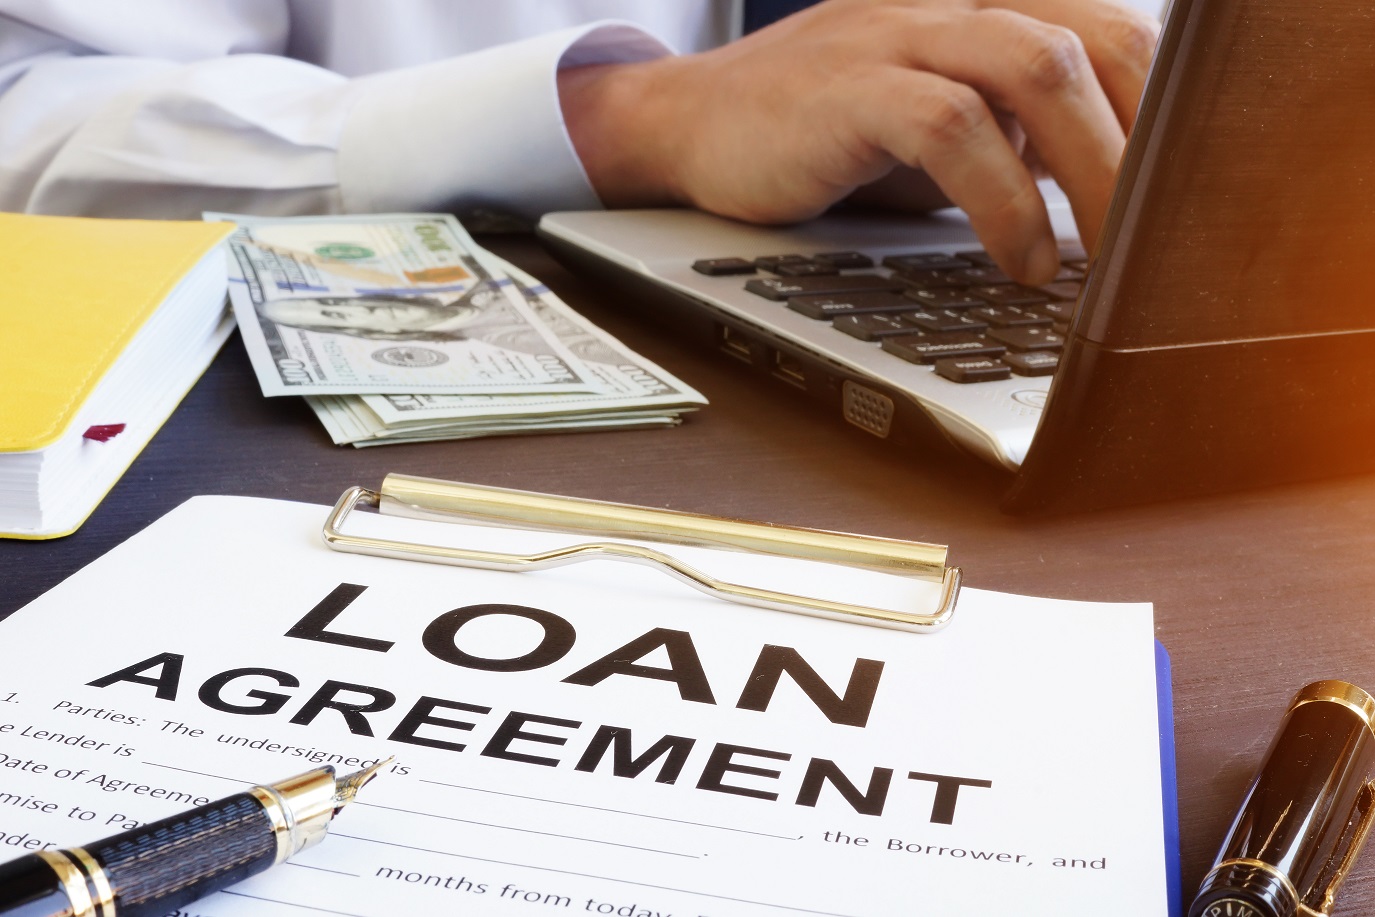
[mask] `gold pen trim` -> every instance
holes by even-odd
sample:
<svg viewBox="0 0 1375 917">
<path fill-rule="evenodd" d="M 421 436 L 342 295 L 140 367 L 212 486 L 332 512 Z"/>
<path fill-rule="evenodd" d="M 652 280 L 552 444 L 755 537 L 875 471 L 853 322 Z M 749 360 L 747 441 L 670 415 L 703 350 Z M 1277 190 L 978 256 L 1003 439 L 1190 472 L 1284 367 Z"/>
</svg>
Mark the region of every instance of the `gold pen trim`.
<svg viewBox="0 0 1375 917">
<path fill-rule="evenodd" d="M 1318 702 L 1329 702 L 1343 706 L 1355 713 L 1363 722 L 1368 730 L 1375 736 L 1375 698 L 1358 686 L 1344 681 L 1329 680 L 1311 683 L 1300 690 L 1291 702 L 1289 713 L 1307 704 Z"/>
<path fill-rule="evenodd" d="M 1331 880 L 1322 892 L 1322 911 L 1324 915 L 1334 907 L 1337 891 L 1348 875 L 1363 847 L 1375 823 L 1375 783 L 1368 782 L 1362 786 L 1358 794 L 1355 807 L 1360 814 L 1347 848 L 1343 854 Z"/>
<path fill-rule="evenodd" d="M 270 822 L 272 827 L 276 849 L 274 865 L 279 865 L 284 862 L 294 853 L 293 830 L 294 815 L 276 791 L 268 787 L 255 786 L 246 791 L 258 800 Z"/>
<path fill-rule="evenodd" d="M 52 868 L 57 877 L 70 906 L 64 917 L 68 914 L 72 917 L 96 917 L 95 906 L 84 874 L 66 855 L 66 851 L 56 850 L 40 850 L 35 853 Z"/>
<path fill-rule="evenodd" d="M 335 815 L 353 800 L 358 790 L 395 758 L 390 757 L 342 778 L 337 777 L 333 767 L 328 765 L 271 784 L 252 787 L 248 792 L 259 801 L 272 823 L 276 845 L 276 863 L 280 863 L 323 840 Z"/>
<path fill-rule="evenodd" d="M 74 847 L 62 851 L 67 855 L 76 859 L 87 875 L 94 890 L 93 902 L 98 917 L 115 917 L 115 907 L 114 894 L 106 871 L 84 848 Z"/>
</svg>

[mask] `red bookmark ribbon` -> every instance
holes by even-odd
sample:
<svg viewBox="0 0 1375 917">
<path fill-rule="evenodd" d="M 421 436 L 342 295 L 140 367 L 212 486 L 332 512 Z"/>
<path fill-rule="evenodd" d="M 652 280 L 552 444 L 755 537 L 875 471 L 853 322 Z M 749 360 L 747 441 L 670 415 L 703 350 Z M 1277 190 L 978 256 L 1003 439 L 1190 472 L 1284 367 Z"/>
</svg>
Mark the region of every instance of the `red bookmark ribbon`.
<svg viewBox="0 0 1375 917">
<path fill-rule="evenodd" d="M 106 442 L 123 432 L 126 427 L 125 423 L 114 424 L 92 425 L 84 433 L 82 438 L 99 442 Z"/>
</svg>

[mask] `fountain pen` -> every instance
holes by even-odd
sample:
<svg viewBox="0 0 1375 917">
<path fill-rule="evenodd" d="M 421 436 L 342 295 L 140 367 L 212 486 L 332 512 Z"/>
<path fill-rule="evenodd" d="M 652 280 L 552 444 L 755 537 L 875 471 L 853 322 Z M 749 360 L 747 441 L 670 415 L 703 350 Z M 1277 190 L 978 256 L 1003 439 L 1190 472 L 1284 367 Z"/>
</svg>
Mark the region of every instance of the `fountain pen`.
<svg viewBox="0 0 1375 917">
<path fill-rule="evenodd" d="M 242 793 L 85 845 L 61 850 L 40 850 L 0 865 L 0 917 L 160 917 L 188 903 L 270 868 L 323 839 L 333 819 L 391 758 L 338 779 L 332 766 L 324 766 L 279 782 L 254 787 Z"/>
</svg>

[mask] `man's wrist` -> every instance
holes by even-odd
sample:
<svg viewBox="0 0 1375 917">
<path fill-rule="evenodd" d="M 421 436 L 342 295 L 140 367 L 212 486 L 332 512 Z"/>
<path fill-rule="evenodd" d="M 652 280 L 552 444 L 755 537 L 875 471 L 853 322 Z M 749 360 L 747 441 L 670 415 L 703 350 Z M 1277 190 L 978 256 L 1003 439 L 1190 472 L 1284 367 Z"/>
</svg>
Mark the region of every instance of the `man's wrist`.
<svg viewBox="0 0 1375 917">
<path fill-rule="evenodd" d="M 610 208 L 668 206 L 690 203 L 680 179 L 680 167 L 688 154 L 678 139 L 684 112 L 677 110 L 669 90 L 677 76 L 672 72 L 680 67 L 682 59 L 669 57 L 645 62 L 583 66 L 561 70 L 558 75 L 559 95 L 568 134 L 591 183 L 604 205 Z"/>
</svg>

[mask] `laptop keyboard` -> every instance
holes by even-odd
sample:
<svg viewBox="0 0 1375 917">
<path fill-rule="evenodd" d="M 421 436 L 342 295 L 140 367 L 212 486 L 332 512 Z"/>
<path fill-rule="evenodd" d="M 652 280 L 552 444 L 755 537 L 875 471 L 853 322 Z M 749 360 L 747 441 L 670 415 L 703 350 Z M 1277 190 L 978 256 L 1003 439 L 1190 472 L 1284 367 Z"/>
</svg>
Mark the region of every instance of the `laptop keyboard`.
<svg viewBox="0 0 1375 917">
<path fill-rule="evenodd" d="M 898 254 L 885 257 L 878 263 L 864 252 L 832 252 L 809 255 L 783 254 L 752 259 L 718 258 L 695 261 L 692 269 L 709 276 L 742 276 L 745 290 L 874 345 L 894 358 L 932 367 L 936 375 L 960 384 L 1054 374 L 1086 269 L 1083 250 L 1061 250 L 1061 269 L 1052 282 L 1036 288 L 1018 284 L 1001 271 L 984 251 Z"/>
</svg>

